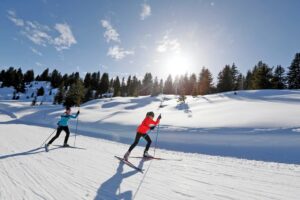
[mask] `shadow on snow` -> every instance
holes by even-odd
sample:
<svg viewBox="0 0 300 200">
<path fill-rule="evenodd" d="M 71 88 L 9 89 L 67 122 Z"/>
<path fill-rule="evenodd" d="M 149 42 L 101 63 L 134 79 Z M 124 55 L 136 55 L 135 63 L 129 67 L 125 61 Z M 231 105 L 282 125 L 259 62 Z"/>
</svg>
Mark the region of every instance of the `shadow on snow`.
<svg viewBox="0 0 300 200">
<path fill-rule="evenodd" d="M 109 199 L 116 200 L 129 200 L 133 199 L 133 191 L 129 190 L 125 191 L 121 191 L 120 187 L 124 179 L 139 173 L 141 173 L 136 170 L 132 170 L 128 172 L 124 173 L 123 174 L 124 168 L 124 163 L 119 161 L 119 164 L 116 171 L 114 175 L 103 183 L 102 183 L 97 192 L 97 194 L 94 200 L 111 200 Z M 144 161 L 142 158 L 141 160 L 138 167 L 141 168 L 143 167 Z"/>
</svg>

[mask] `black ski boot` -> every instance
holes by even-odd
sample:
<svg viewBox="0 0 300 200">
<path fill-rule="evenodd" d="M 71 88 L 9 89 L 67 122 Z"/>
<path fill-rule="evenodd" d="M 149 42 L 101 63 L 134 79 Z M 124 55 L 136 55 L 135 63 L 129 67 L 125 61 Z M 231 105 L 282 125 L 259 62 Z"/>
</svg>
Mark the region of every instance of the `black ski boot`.
<svg viewBox="0 0 300 200">
<path fill-rule="evenodd" d="M 49 148 L 49 144 L 45 144 L 45 151 L 48 152 L 49 151 L 48 146 Z"/>
<path fill-rule="evenodd" d="M 66 142 L 63 146 L 64 147 L 70 147 L 70 144 L 69 146 Z"/>
</svg>

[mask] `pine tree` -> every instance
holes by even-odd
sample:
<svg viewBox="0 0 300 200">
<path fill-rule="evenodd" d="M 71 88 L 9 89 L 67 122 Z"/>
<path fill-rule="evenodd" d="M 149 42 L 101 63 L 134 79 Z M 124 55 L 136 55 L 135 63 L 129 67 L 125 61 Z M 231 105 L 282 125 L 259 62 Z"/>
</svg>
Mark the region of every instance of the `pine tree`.
<svg viewBox="0 0 300 200">
<path fill-rule="evenodd" d="M 21 92 L 24 93 L 25 91 L 25 85 L 23 75 L 21 68 L 20 68 L 16 71 L 15 76 L 15 77 L 13 85 L 17 92 Z"/>
<path fill-rule="evenodd" d="M 62 81 L 62 77 L 60 73 L 59 73 L 56 69 L 52 71 L 50 79 L 51 85 L 53 88 L 58 88 Z"/>
<path fill-rule="evenodd" d="M 9 87 L 14 85 L 16 75 L 16 71 L 13 67 L 9 67 L 6 71 L 3 77 L 3 81 L 2 86 L 5 87 Z"/>
<path fill-rule="evenodd" d="M 182 87 L 180 89 L 178 100 L 178 102 L 183 103 L 185 103 L 186 99 L 186 97 L 185 92 L 186 94 L 185 89 L 186 88 Z"/>
<path fill-rule="evenodd" d="M 80 81 L 80 77 L 79 72 L 75 72 L 77 73 L 73 73 L 69 76 L 67 76 L 66 80 L 63 81 L 66 81 L 66 86 L 70 86 L 77 82 L 79 79 Z"/>
<path fill-rule="evenodd" d="M 87 102 L 93 99 L 93 89 L 92 91 L 91 87 L 89 87 L 85 89 L 85 93 L 84 97 L 83 102 Z"/>
<path fill-rule="evenodd" d="M 91 73 L 86 73 L 84 80 L 84 87 L 87 88 L 91 87 L 92 83 L 91 84 L 92 80 L 91 82 L 92 78 Z"/>
<path fill-rule="evenodd" d="M 64 74 L 62 80 L 62 81 L 64 84 L 63 85 L 65 90 L 67 90 L 68 84 L 68 78 L 69 78 L 68 74 Z"/>
<path fill-rule="evenodd" d="M 152 89 L 151 96 L 158 96 L 160 93 L 160 89 L 158 79 L 159 78 L 155 77 Z"/>
<path fill-rule="evenodd" d="M 185 75 L 181 75 L 178 79 L 177 88 L 179 95 L 179 101 L 180 99 L 185 101 L 185 97 L 187 94 L 187 88 L 188 78 L 186 73 Z"/>
<path fill-rule="evenodd" d="M 37 91 L 37 96 L 44 96 L 45 91 L 43 87 L 40 87 Z"/>
<path fill-rule="evenodd" d="M 177 75 L 176 74 L 173 84 L 174 90 L 176 95 L 178 95 L 178 94 L 180 91 L 180 77 Z"/>
<path fill-rule="evenodd" d="M 285 70 L 281 65 L 277 65 L 274 71 L 274 73 L 273 77 L 271 81 L 272 84 L 274 89 L 285 89 L 286 87 L 286 83 Z"/>
<path fill-rule="evenodd" d="M 94 72 L 92 75 L 91 79 L 91 83 L 90 83 L 93 90 L 100 91 L 100 72 Z"/>
<path fill-rule="evenodd" d="M 142 95 L 150 95 L 152 91 L 153 85 L 153 81 L 152 74 L 150 73 L 146 73 L 143 79 L 142 83 L 142 87 L 140 93 Z"/>
<path fill-rule="evenodd" d="M 84 89 L 83 82 L 79 79 L 74 83 L 73 83 L 67 92 L 64 103 L 64 106 L 72 107 L 73 106 L 80 106 L 84 99 Z"/>
<path fill-rule="evenodd" d="M 271 81 L 273 77 L 272 70 L 272 68 L 268 67 L 269 66 L 261 61 L 254 67 L 254 69 L 252 73 L 252 80 L 251 82 L 253 89 L 270 89 L 272 88 L 272 84 Z"/>
<path fill-rule="evenodd" d="M 121 94 L 121 87 L 119 77 L 117 76 L 113 83 L 114 95 L 114 97 L 122 95 Z"/>
<path fill-rule="evenodd" d="M 242 74 L 241 72 L 237 77 L 236 86 L 236 88 L 234 89 L 239 90 L 244 90 L 244 85 L 245 79 L 243 75 Z"/>
<path fill-rule="evenodd" d="M 24 75 L 24 82 L 29 83 L 33 81 L 34 81 L 34 71 L 32 70 L 28 70 Z"/>
<path fill-rule="evenodd" d="M 54 98 L 54 102 L 52 103 L 56 104 L 60 104 L 63 103 L 65 97 L 64 82 L 62 82 L 59 87 L 58 90 L 58 91 L 55 96 Z"/>
<path fill-rule="evenodd" d="M 185 90 L 184 94 L 187 95 L 191 95 L 191 89 L 190 82 L 187 72 L 182 78 L 182 86 L 180 87 L 184 88 L 184 92 Z"/>
<path fill-rule="evenodd" d="M 300 53 L 297 53 L 291 64 L 288 68 L 288 75 L 287 77 L 288 81 L 288 85 L 289 89 L 300 89 Z"/>
<path fill-rule="evenodd" d="M 164 86 L 164 94 L 174 94 L 174 89 L 172 77 L 173 76 L 169 75 L 166 80 Z"/>
<path fill-rule="evenodd" d="M 50 81 L 49 73 L 49 69 L 47 69 L 49 68 L 45 69 L 39 77 L 39 80 L 37 81 Z"/>
<path fill-rule="evenodd" d="M 127 89 L 126 92 L 127 96 L 133 96 L 132 91 L 131 93 L 132 89 L 132 84 L 131 75 L 129 75 L 127 79 L 126 86 L 127 86 L 126 89 Z"/>
<path fill-rule="evenodd" d="M 231 67 L 231 72 L 232 76 L 233 86 L 232 90 L 237 90 L 239 88 L 239 84 L 238 80 L 239 76 L 240 75 L 238 70 L 234 62 Z"/>
<path fill-rule="evenodd" d="M 253 89 L 252 88 L 252 73 L 249 69 L 246 76 L 246 77 L 244 81 L 244 85 L 243 83 L 244 87 L 244 89 L 249 90 Z"/>
<path fill-rule="evenodd" d="M 207 69 L 208 68 L 203 67 L 200 74 L 199 73 L 199 78 L 198 87 L 199 93 L 200 95 L 204 95 L 212 93 L 213 84 L 213 80 L 211 72 Z"/>
<path fill-rule="evenodd" d="M 0 82 L 3 82 L 5 74 L 5 70 L 1 70 L 0 75 Z M 0 86 L 1 87 L 3 87 L 2 83 Z"/>
<path fill-rule="evenodd" d="M 127 95 L 127 88 L 125 83 L 125 79 L 123 76 L 121 86 L 121 95 L 122 97 L 126 97 Z"/>
<path fill-rule="evenodd" d="M 164 92 L 164 88 L 163 79 L 160 79 L 159 88 L 160 94 L 163 94 Z"/>
<path fill-rule="evenodd" d="M 99 87 L 99 91 L 100 95 L 104 94 L 104 93 L 108 92 L 109 88 L 109 77 L 108 73 L 103 73 L 103 75 L 102 75 Z"/>
<path fill-rule="evenodd" d="M 109 89 L 110 91 L 112 87 L 113 88 L 114 79 L 112 77 L 109 82 Z"/>
<path fill-rule="evenodd" d="M 236 85 L 235 82 L 235 76 L 234 78 L 235 72 L 229 65 L 226 65 L 223 69 L 218 75 L 218 79 L 217 88 L 219 92 L 223 92 L 235 90 L 234 89 Z"/>
<path fill-rule="evenodd" d="M 198 87 L 196 74 L 192 73 L 194 74 L 191 74 L 189 82 L 190 83 L 189 86 L 190 94 L 195 97 L 196 96 L 198 95 Z"/>
<path fill-rule="evenodd" d="M 130 96 L 138 97 L 136 96 L 138 96 L 139 82 L 136 76 L 133 76 L 132 81 L 131 79 L 131 84 L 129 86 L 129 92 Z"/>
</svg>

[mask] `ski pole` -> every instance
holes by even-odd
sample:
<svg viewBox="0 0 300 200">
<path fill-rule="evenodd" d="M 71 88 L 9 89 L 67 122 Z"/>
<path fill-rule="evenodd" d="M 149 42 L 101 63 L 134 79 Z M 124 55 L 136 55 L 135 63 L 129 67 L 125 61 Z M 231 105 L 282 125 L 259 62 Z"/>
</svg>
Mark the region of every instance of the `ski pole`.
<svg viewBox="0 0 300 200">
<path fill-rule="evenodd" d="M 77 116 L 76 126 L 75 133 L 74 147 L 77 147 L 75 146 L 76 144 L 76 138 L 77 134 L 78 120 L 79 116 Z"/>
<path fill-rule="evenodd" d="M 159 128 L 160 125 L 158 124 L 156 136 L 155 144 L 154 151 L 154 155 L 152 156 L 156 157 L 155 156 L 157 145 L 158 138 Z"/>
<path fill-rule="evenodd" d="M 40 148 L 42 148 L 47 141 L 56 131 L 56 129 L 51 133 L 50 137 L 49 135 L 48 137 L 42 144 Z"/>
</svg>

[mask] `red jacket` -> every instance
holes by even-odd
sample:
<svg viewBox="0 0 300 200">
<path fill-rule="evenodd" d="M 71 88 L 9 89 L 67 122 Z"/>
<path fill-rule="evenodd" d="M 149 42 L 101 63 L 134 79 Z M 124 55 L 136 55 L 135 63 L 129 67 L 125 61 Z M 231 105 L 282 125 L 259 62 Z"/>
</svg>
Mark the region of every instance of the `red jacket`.
<svg viewBox="0 0 300 200">
<path fill-rule="evenodd" d="M 151 117 L 146 117 L 143 121 L 139 126 L 137 129 L 137 132 L 142 134 L 146 134 L 149 131 L 150 127 L 156 126 L 159 122 L 160 120 L 158 119 L 155 121 L 150 118 Z"/>
</svg>

